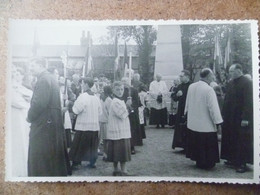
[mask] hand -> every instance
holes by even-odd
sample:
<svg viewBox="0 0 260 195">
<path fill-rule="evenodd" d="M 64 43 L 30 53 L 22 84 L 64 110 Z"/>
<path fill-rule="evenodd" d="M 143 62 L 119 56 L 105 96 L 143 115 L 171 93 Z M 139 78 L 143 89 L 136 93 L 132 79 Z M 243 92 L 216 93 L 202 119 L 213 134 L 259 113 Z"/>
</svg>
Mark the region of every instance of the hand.
<svg viewBox="0 0 260 195">
<path fill-rule="evenodd" d="M 249 125 L 249 121 L 245 120 L 242 120 L 241 123 L 241 127 L 247 127 Z"/>
<path fill-rule="evenodd" d="M 180 90 L 179 90 L 176 95 L 178 96 L 176 97 L 179 97 L 183 95 L 183 92 Z"/>
<path fill-rule="evenodd" d="M 126 103 L 126 105 L 130 107 L 132 104 L 132 98 L 130 97 L 128 97 Z"/>
<path fill-rule="evenodd" d="M 221 125 L 217 125 L 217 133 L 220 134 L 222 133 L 222 126 Z"/>
<path fill-rule="evenodd" d="M 24 101 L 30 102 L 31 98 L 28 96 L 24 96 L 22 97 L 26 100 Z"/>
<path fill-rule="evenodd" d="M 63 107 L 62 109 L 62 113 L 64 113 L 69 110 L 68 109 L 67 107 Z"/>
<path fill-rule="evenodd" d="M 217 125 L 217 135 L 218 141 L 221 141 L 222 139 L 222 126 L 221 125 Z"/>
<path fill-rule="evenodd" d="M 68 95 L 67 94 L 63 94 L 63 100 L 68 100 Z"/>
<path fill-rule="evenodd" d="M 67 100 L 65 102 L 65 107 L 68 107 L 70 102 L 71 101 Z"/>
</svg>

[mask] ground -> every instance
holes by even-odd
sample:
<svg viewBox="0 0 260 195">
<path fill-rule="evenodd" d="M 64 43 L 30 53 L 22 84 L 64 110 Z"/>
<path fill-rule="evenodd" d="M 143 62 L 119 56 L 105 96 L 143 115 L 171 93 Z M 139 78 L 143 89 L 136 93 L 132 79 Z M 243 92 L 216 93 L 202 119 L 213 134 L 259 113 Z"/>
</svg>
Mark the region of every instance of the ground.
<svg viewBox="0 0 260 195">
<path fill-rule="evenodd" d="M 136 147 L 136 154 L 131 156 L 132 160 L 127 163 L 127 171 L 135 176 L 155 176 L 174 177 L 217 178 L 228 178 L 253 179 L 253 170 L 252 166 L 249 166 L 249 171 L 245 173 L 236 173 L 234 169 L 229 168 L 224 165 L 223 160 L 219 163 L 213 169 L 209 171 L 196 168 L 195 162 L 190 160 L 185 157 L 185 155 L 180 153 L 180 149 L 173 150 L 171 147 L 172 143 L 174 129 L 167 127 L 163 129 L 156 129 L 149 125 L 146 129 L 146 139 L 144 139 L 144 145 Z M 95 169 L 90 169 L 86 168 L 87 162 L 83 162 L 79 170 L 74 171 L 72 176 L 112 176 L 113 168 L 113 164 L 111 163 L 105 162 L 102 160 L 102 156 L 99 156 L 96 164 L 97 168 Z"/>
</svg>

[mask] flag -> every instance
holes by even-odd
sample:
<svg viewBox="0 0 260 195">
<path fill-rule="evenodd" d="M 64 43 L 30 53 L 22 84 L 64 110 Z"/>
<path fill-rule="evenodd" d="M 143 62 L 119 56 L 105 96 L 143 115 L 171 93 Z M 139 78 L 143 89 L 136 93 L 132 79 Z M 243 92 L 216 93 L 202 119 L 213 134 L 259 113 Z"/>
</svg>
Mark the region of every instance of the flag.
<svg viewBox="0 0 260 195">
<path fill-rule="evenodd" d="M 116 32 L 115 43 L 115 54 L 114 69 L 114 78 L 115 80 L 119 80 L 120 79 L 119 76 L 120 78 L 119 73 L 119 57 L 120 59 L 119 55 L 119 51 L 118 40 L 118 36 Z"/>
<path fill-rule="evenodd" d="M 220 69 L 223 64 L 222 54 L 221 51 L 219 39 L 219 35 L 217 34 L 215 37 L 215 43 L 214 58 L 213 72 L 217 75 L 220 73 Z"/>
<path fill-rule="evenodd" d="M 121 78 L 125 76 L 126 76 L 126 71 L 128 68 L 128 61 L 127 50 L 127 46 L 125 41 L 124 55 L 124 58 L 121 71 Z"/>
<path fill-rule="evenodd" d="M 40 44 L 37 30 L 35 27 L 34 33 L 34 37 L 33 41 L 32 52 L 34 57 L 37 56 L 37 51 L 40 46 Z"/>
<path fill-rule="evenodd" d="M 87 45 L 85 57 L 85 61 L 83 66 L 82 75 L 84 77 L 88 75 L 91 75 L 93 71 L 93 62 L 91 54 L 92 41 L 89 30 L 88 32 L 87 37 Z"/>
<path fill-rule="evenodd" d="M 64 66 L 63 69 L 64 73 L 63 77 L 64 75 L 64 78 L 66 78 L 67 72 L 68 56 L 68 55 L 66 51 L 63 51 L 61 57 L 62 62 Z"/>
<path fill-rule="evenodd" d="M 228 33 L 228 37 L 227 42 L 225 49 L 225 54 L 224 65 L 224 69 L 226 69 L 231 62 L 231 46 L 230 33 Z"/>
<path fill-rule="evenodd" d="M 92 74 L 94 68 L 93 67 L 93 62 L 91 53 L 92 43 L 92 39 L 90 36 L 89 40 L 88 49 L 89 53 L 88 51 L 88 59 L 87 64 L 88 62 L 87 67 L 87 75 Z"/>
</svg>

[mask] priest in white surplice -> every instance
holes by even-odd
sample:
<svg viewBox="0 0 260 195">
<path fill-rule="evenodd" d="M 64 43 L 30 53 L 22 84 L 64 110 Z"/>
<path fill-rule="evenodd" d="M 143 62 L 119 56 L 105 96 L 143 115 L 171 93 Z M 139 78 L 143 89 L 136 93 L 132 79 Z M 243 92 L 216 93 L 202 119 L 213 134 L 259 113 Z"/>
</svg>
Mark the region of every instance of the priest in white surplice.
<svg viewBox="0 0 260 195">
<path fill-rule="evenodd" d="M 187 123 L 188 131 L 187 136 L 186 157 L 196 162 L 197 167 L 205 169 L 209 169 L 214 167 L 215 163 L 219 162 L 219 155 L 217 135 L 217 130 L 221 132 L 221 123 L 223 122 L 218 103 L 216 95 L 214 90 L 209 84 L 213 81 L 215 77 L 211 69 L 206 68 L 201 71 L 200 76 L 201 77 L 200 81 L 190 85 L 188 90 L 185 108 L 185 113 L 187 113 Z"/>
<path fill-rule="evenodd" d="M 166 103 L 165 99 L 168 94 L 168 90 L 165 82 L 161 80 L 162 78 L 163 77 L 159 74 L 156 74 L 155 78 L 157 79 L 152 82 L 151 83 L 149 88 L 150 102 L 151 111 L 150 116 L 150 125 L 156 125 L 156 126 L 158 129 L 160 124 L 163 129 L 166 123 L 167 125 L 167 112 Z"/>
</svg>

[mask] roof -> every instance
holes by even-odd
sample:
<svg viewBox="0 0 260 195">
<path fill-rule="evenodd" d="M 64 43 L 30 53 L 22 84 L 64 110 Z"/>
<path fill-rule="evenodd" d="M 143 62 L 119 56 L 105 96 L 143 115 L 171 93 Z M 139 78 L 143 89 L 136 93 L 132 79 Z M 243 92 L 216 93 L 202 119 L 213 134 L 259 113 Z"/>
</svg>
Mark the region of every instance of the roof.
<svg viewBox="0 0 260 195">
<path fill-rule="evenodd" d="M 38 56 L 47 57 L 60 57 L 64 51 L 68 52 L 68 56 L 73 57 L 83 57 L 85 56 L 87 51 L 87 47 L 78 45 L 40 45 L 37 49 L 37 54 Z M 91 56 L 94 57 L 107 56 L 107 57 L 111 56 L 111 57 L 115 56 L 115 45 L 93 45 L 91 49 Z M 32 56 L 32 45 L 13 45 L 12 50 L 12 56 L 15 57 L 28 57 Z M 138 53 L 138 45 L 127 45 L 127 52 L 129 57 L 130 52 L 132 52 L 132 56 L 139 56 Z M 119 45 L 119 56 L 124 56 L 124 45 Z M 155 52 L 156 46 L 153 46 L 153 50 L 151 54 L 151 56 L 155 56 Z"/>
</svg>

